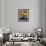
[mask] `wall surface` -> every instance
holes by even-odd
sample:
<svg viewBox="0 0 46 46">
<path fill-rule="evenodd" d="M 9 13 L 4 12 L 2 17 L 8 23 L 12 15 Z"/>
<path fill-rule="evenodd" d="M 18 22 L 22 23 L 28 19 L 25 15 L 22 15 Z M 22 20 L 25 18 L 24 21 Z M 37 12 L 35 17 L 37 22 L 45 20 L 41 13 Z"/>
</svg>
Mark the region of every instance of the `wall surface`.
<svg viewBox="0 0 46 46">
<path fill-rule="evenodd" d="M 3 25 L 3 0 L 0 0 L 0 27 L 4 26 Z"/>
<path fill-rule="evenodd" d="M 5 17 L 4 15 L 5 19 L 5 22 L 4 20 L 5 24 L 5 27 L 9 27 L 13 30 L 11 31 L 18 32 L 33 32 L 35 28 L 40 27 L 41 27 L 42 23 L 42 0 L 20 0 L 22 1 L 18 0 L 4 0 L 5 4 L 4 8 L 5 7 L 4 11 L 5 9 Z M 18 22 L 18 9 L 29 9 L 29 22 Z"/>
<path fill-rule="evenodd" d="M 42 12 L 43 18 L 42 16 L 43 20 L 42 18 L 43 22 L 43 37 L 46 37 L 46 0 L 43 0 L 43 7 L 42 5 L 43 8 Z"/>
<path fill-rule="evenodd" d="M 2 33 L 3 21 L 3 0 L 0 0 L 0 33 Z"/>
</svg>

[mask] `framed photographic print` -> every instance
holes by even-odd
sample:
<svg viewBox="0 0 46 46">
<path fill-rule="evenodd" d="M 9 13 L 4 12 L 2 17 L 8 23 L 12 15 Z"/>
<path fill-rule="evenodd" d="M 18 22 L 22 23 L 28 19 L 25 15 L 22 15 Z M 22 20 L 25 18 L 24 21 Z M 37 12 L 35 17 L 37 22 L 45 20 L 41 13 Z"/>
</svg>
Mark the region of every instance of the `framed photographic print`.
<svg viewBox="0 0 46 46">
<path fill-rule="evenodd" d="M 18 21 L 21 22 L 29 22 L 29 9 L 18 9 Z"/>
</svg>

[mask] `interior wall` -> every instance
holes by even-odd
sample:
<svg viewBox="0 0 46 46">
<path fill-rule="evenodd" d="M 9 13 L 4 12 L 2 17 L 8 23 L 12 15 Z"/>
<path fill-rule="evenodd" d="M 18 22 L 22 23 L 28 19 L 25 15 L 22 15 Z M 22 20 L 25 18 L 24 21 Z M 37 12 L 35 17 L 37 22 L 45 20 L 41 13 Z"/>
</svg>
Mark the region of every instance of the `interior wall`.
<svg viewBox="0 0 46 46">
<path fill-rule="evenodd" d="M 42 16 L 43 20 L 43 37 L 46 37 L 46 0 L 43 0 L 43 9 L 42 13 L 43 17 Z"/>
<path fill-rule="evenodd" d="M 46 0 L 45 1 L 45 26 L 46 24 Z"/>
<path fill-rule="evenodd" d="M 0 33 L 2 33 L 1 29 L 3 26 L 3 0 L 0 0 Z"/>
<path fill-rule="evenodd" d="M 3 25 L 3 2 L 4 1 L 0 0 L 0 27 L 4 26 Z"/>
<path fill-rule="evenodd" d="M 20 0 L 22 1 L 18 0 L 4 0 L 5 4 L 4 3 L 5 7 L 4 5 L 5 9 L 4 8 L 5 12 L 4 15 L 5 13 L 4 19 L 5 17 L 4 21 L 5 19 L 4 23 L 5 21 L 5 27 L 9 27 L 13 30 L 11 31 L 18 32 L 33 32 L 35 28 L 43 26 L 42 25 L 42 0 Z M 29 9 L 29 22 L 18 22 L 18 9 Z"/>
</svg>

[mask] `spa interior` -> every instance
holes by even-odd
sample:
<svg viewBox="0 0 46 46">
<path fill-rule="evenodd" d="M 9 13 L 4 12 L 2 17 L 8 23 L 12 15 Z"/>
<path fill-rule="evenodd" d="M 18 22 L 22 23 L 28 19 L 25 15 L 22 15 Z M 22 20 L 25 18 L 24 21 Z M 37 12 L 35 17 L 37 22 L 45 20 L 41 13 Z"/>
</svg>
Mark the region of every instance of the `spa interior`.
<svg viewBox="0 0 46 46">
<path fill-rule="evenodd" d="M 46 46 L 46 0 L 0 0 L 0 46 Z"/>
</svg>

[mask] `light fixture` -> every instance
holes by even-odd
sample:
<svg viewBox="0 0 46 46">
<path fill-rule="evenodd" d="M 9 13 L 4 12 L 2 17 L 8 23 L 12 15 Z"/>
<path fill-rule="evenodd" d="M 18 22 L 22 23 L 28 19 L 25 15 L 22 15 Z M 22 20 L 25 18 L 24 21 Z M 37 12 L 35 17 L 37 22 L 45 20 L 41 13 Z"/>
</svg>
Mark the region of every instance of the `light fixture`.
<svg viewBox="0 0 46 46">
<path fill-rule="evenodd" d="M 41 28 L 39 28 L 38 31 L 41 31 Z"/>
<path fill-rule="evenodd" d="M 6 30 L 9 31 L 9 29 Z"/>
<path fill-rule="evenodd" d="M 1 32 L 0 37 L 3 37 L 2 33 Z"/>
</svg>

